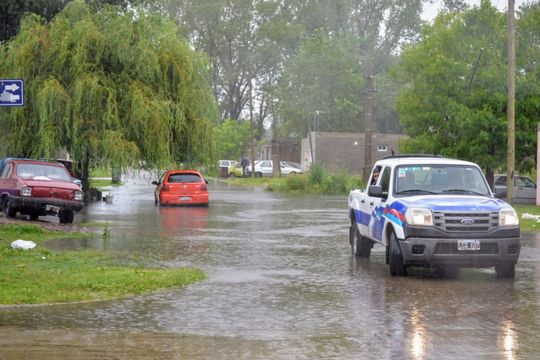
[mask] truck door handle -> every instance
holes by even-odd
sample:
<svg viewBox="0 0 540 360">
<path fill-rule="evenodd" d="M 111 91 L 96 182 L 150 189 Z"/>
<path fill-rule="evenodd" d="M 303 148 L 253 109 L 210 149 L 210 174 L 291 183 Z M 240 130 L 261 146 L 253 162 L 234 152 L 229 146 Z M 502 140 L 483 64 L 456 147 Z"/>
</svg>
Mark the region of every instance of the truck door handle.
<svg viewBox="0 0 540 360">
<path fill-rule="evenodd" d="M 361 203 L 365 203 L 365 200 L 361 200 Z"/>
<path fill-rule="evenodd" d="M 368 203 L 372 206 L 374 205 L 374 202 L 372 202 Z"/>
</svg>

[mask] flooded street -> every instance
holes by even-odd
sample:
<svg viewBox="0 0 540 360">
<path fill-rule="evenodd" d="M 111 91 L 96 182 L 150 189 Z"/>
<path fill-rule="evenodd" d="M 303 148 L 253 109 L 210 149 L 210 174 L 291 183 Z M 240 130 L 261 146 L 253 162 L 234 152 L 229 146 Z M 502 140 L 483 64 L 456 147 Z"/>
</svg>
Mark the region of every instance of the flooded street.
<svg viewBox="0 0 540 360">
<path fill-rule="evenodd" d="M 147 295 L 114 301 L 59 305 L 0 308 L 0 359 L 147 359 L 353 359 L 540 359 L 540 289 L 540 236 L 523 234 L 522 249 L 515 280 L 498 280 L 493 269 L 462 269 L 459 279 L 442 278 L 423 269 L 411 269 L 407 278 L 390 277 L 382 246 L 375 246 L 370 260 L 357 259 L 350 255 L 346 196 L 324 197 L 270 193 L 258 188 L 235 187 L 219 181 L 210 181 L 210 208 L 159 208 L 154 206 L 152 178 L 133 176 L 127 178 L 124 186 L 112 190 L 113 204 L 102 202 L 90 205 L 75 217 L 75 223 L 97 224 L 95 239 L 56 242 L 50 246 L 69 249 L 90 248 L 126 252 L 156 266 L 202 268 L 208 275 L 208 280 L 180 289 L 170 289 Z"/>
</svg>

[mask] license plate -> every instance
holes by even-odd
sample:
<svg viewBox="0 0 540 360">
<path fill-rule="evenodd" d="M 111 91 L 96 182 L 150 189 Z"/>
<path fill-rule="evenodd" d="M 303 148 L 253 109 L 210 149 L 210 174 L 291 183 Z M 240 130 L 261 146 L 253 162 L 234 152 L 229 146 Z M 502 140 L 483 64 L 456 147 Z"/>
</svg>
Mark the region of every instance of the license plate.
<svg viewBox="0 0 540 360">
<path fill-rule="evenodd" d="M 46 205 L 45 208 L 46 212 L 51 212 L 58 213 L 60 209 L 59 207 L 52 205 Z"/>
<path fill-rule="evenodd" d="M 190 201 L 191 199 L 191 197 L 187 196 L 182 196 L 178 199 L 180 199 L 180 201 Z"/>
<path fill-rule="evenodd" d="M 478 240 L 458 240 L 458 251 L 476 251 L 480 250 L 480 241 Z"/>
</svg>

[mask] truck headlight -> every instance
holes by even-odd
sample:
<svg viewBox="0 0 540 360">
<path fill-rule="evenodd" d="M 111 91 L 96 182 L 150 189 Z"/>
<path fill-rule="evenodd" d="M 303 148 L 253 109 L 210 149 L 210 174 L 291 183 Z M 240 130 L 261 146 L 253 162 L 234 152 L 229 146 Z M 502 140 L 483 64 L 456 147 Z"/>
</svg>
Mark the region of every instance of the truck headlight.
<svg viewBox="0 0 540 360">
<path fill-rule="evenodd" d="M 30 187 L 24 186 L 26 187 L 22 187 L 21 191 L 21 195 L 27 197 L 33 196 L 32 195 L 32 188 Z"/>
<path fill-rule="evenodd" d="M 75 191 L 74 194 L 74 200 L 78 201 L 82 201 L 83 199 L 83 193 L 80 191 Z"/>
<path fill-rule="evenodd" d="M 422 208 L 408 208 L 405 215 L 408 225 L 428 226 L 433 226 L 433 217 L 432 213 L 430 209 Z"/>
<path fill-rule="evenodd" d="M 499 215 L 499 225 L 502 226 L 512 226 L 519 225 L 519 219 L 517 214 L 514 209 L 509 208 L 500 210 Z"/>
</svg>

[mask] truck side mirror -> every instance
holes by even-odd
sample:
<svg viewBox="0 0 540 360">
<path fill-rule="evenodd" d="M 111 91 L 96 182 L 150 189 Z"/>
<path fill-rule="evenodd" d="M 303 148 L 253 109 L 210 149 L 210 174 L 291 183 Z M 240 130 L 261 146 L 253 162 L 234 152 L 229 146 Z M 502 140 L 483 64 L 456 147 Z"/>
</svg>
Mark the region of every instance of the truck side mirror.
<svg viewBox="0 0 540 360">
<path fill-rule="evenodd" d="M 383 192 L 382 187 L 378 185 L 370 185 L 368 189 L 368 195 L 374 197 L 382 198 L 385 199 L 388 197 L 388 193 L 387 192 Z"/>
</svg>

